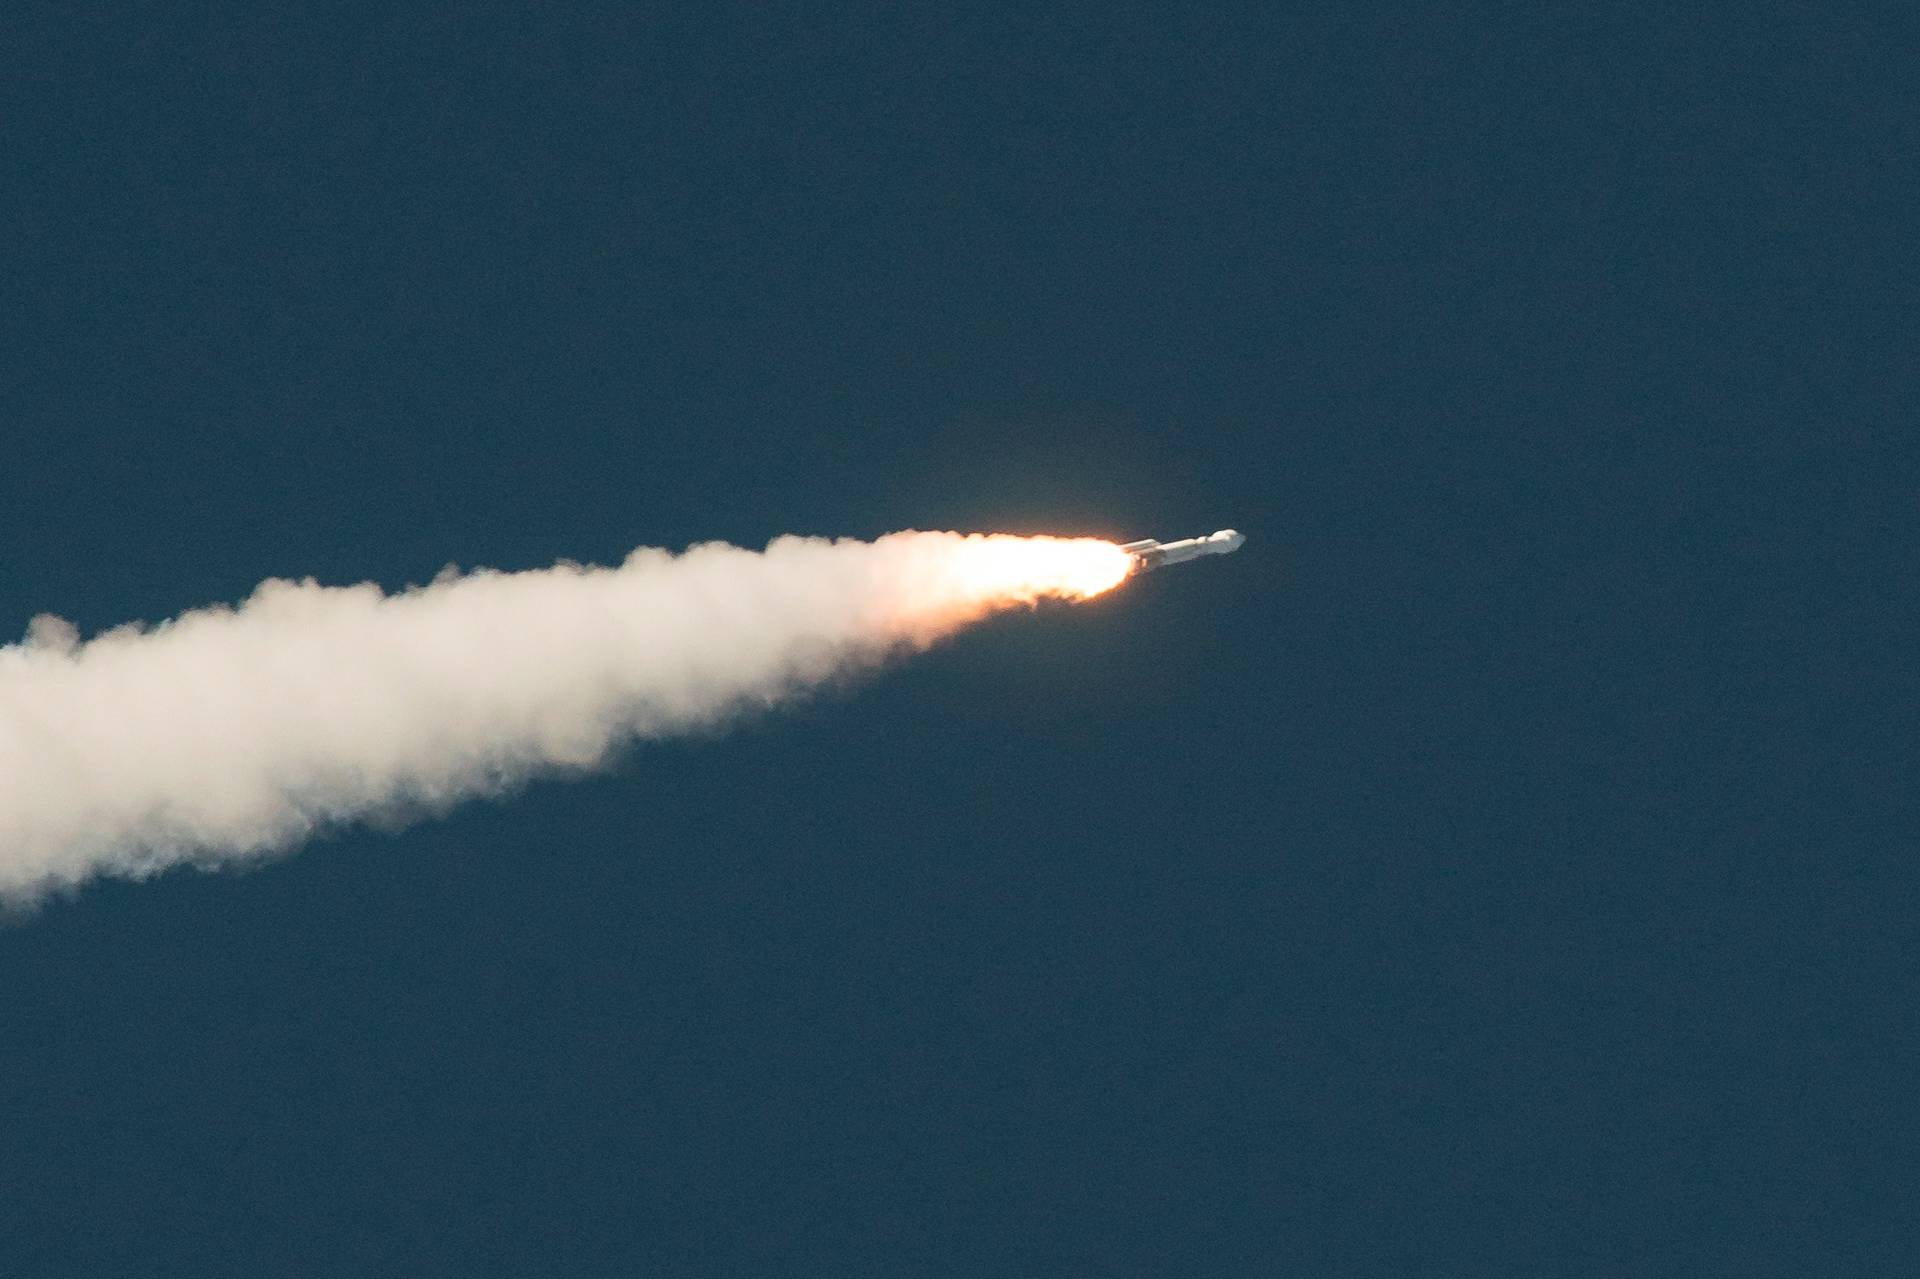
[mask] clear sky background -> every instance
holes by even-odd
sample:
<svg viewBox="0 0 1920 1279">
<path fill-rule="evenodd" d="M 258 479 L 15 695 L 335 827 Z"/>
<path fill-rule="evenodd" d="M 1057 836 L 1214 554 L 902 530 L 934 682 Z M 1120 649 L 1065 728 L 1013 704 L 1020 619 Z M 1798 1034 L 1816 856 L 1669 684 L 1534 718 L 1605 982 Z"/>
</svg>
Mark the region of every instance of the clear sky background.
<svg viewBox="0 0 1920 1279">
<path fill-rule="evenodd" d="M 90 630 L 241 596 L 266 575 L 420 583 L 443 567 L 616 560 L 634 546 L 922 527 L 1169 537 L 1240 527 L 1241 554 L 1149 577 L 1088 606 L 1003 618 L 875 678 L 710 738 L 638 748 L 604 776 L 531 788 L 401 832 L 352 830 L 257 871 L 99 885 L 0 931 L 0 1272 L 9 1276 L 1902 1274 L 1917 1261 L 1915 705 L 1916 52 L 1911 30 L 1767 8 L 1316 6 L 1015 7 L 994 17 L 888 6 L 321 6 L 15 5 L 0 54 L 0 628 L 52 610 Z"/>
</svg>

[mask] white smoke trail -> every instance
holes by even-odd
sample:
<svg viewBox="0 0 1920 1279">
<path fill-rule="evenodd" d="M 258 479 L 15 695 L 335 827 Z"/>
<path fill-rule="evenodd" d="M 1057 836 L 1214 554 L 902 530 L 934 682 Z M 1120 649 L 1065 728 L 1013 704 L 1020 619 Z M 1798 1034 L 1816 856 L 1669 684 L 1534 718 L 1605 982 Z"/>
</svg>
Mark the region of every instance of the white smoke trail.
<svg viewBox="0 0 1920 1279">
<path fill-rule="evenodd" d="M 1095 594 L 1125 577 L 1130 560 L 1108 541 L 905 532 L 866 542 L 781 537 L 760 554 L 716 543 L 682 553 L 638 549 L 618 568 L 569 566 L 512 574 L 481 571 L 388 596 L 372 583 L 340 588 L 269 579 L 241 607 L 195 610 L 149 630 L 126 626 L 82 643 L 71 624 L 47 615 L 33 619 L 24 644 L 0 648 L 0 901 L 18 904 L 98 875 L 141 877 L 182 861 L 215 866 L 286 848 L 316 830 L 360 816 L 398 814 L 496 790 L 542 770 L 591 768 L 624 740 L 708 726 L 737 711 L 775 701 L 904 646 L 920 647 L 999 607 Z"/>
</svg>

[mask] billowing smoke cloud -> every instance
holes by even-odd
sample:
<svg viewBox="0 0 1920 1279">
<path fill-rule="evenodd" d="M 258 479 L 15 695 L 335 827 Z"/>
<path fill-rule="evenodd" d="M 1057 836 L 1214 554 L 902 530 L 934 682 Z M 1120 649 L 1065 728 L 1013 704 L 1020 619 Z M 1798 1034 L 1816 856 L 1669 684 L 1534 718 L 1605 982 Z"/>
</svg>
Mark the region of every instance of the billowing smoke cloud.
<svg viewBox="0 0 1920 1279">
<path fill-rule="evenodd" d="M 537 572 L 448 574 L 430 585 L 389 596 L 371 583 L 341 588 L 269 579 L 241 607 L 195 610 L 151 629 L 123 627 L 84 643 L 65 620 L 35 617 L 22 644 L 0 648 L 0 899 L 18 904 L 97 875 L 141 876 L 183 861 L 213 866 L 284 849 L 319 829 L 355 818 L 435 809 L 545 771 L 592 768 L 623 741 L 712 725 L 741 710 L 767 705 L 901 648 L 923 646 L 997 607 L 1095 594 L 1126 576 L 1128 556 L 1103 541 L 907 532 L 865 542 L 782 537 L 760 553 L 709 543 L 678 555 L 642 548 L 617 569 L 563 565 Z"/>
</svg>

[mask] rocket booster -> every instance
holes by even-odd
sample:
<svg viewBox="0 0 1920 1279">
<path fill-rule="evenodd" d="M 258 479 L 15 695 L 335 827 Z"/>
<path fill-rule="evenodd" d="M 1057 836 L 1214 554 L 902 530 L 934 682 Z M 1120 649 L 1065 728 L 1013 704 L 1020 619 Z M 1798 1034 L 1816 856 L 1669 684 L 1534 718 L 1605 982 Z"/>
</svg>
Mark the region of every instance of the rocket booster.
<svg viewBox="0 0 1920 1279">
<path fill-rule="evenodd" d="M 1136 573 L 1168 565 L 1176 564 L 1207 555 L 1226 555 L 1238 550 L 1245 540 L 1244 535 L 1234 530 L 1224 529 L 1207 536 L 1163 543 L 1151 538 L 1124 544 L 1120 548 L 1133 557 Z"/>
</svg>

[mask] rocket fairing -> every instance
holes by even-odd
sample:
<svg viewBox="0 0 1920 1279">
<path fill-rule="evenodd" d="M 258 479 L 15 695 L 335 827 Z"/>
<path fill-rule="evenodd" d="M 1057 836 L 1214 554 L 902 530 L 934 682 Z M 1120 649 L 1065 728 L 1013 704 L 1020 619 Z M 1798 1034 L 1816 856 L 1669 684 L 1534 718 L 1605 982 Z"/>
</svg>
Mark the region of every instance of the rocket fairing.
<svg viewBox="0 0 1920 1279">
<path fill-rule="evenodd" d="M 1192 538 L 1166 543 L 1148 539 L 1122 544 L 1121 549 L 1133 557 L 1136 572 L 1142 572 L 1167 565 L 1176 564 L 1207 555 L 1226 555 L 1238 550 L 1245 540 L 1244 535 L 1234 530 L 1224 529 L 1204 537 Z"/>
</svg>

